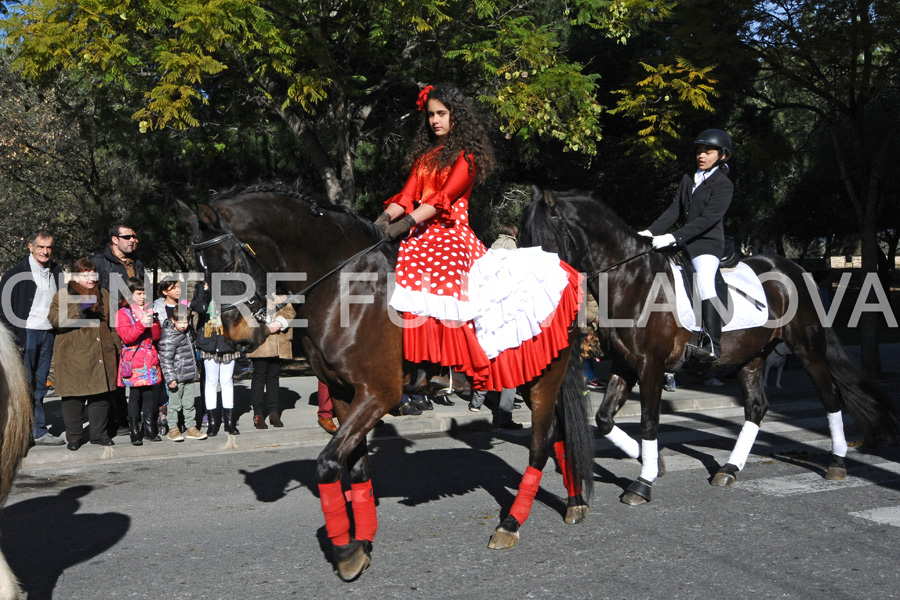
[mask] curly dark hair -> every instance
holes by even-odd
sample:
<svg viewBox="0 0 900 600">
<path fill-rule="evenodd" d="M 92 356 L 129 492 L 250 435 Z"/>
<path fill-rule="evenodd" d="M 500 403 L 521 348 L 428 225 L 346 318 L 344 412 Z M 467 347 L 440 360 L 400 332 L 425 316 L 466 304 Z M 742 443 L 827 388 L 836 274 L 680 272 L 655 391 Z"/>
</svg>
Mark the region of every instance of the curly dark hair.
<svg viewBox="0 0 900 600">
<path fill-rule="evenodd" d="M 423 111 L 421 126 L 414 140 L 409 160 L 410 169 L 414 168 L 416 162 L 435 148 L 441 148 L 428 161 L 429 165 L 439 170 L 452 166 L 456 161 L 461 151 L 465 151 L 466 159 L 476 172 L 476 182 L 481 183 L 495 166 L 494 149 L 478 117 L 473 103 L 457 87 L 447 84 L 437 84 L 429 93 L 426 101 L 434 99 L 440 101 L 449 109 L 451 128 L 443 140 L 435 136 L 428 123 L 427 111 Z M 474 155 L 474 166 L 469 155 Z"/>
</svg>

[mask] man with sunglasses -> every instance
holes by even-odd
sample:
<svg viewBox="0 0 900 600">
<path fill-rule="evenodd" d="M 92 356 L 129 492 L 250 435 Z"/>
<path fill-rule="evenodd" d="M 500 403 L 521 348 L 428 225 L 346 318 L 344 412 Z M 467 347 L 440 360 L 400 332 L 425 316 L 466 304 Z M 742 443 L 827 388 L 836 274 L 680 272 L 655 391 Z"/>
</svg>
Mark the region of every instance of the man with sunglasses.
<svg viewBox="0 0 900 600">
<path fill-rule="evenodd" d="M 29 254 L 19 263 L 3 275 L 0 287 L 0 320 L 15 334 L 22 355 L 29 386 L 33 391 L 32 403 L 34 414 L 32 443 L 44 445 L 57 445 L 66 443 L 61 437 L 55 436 L 47 430 L 42 401 L 48 392 L 47 385 L 55 337 L 48 316 L 51 301 L 58 288 L 61 267 L 51 260 L 54 239 L 51 232 L 41 229 L 31 236 L 28 243 Z"/>
<path fill-rule="evenodd" d="M 145 272 L 143 264 L 133 256 L 138 244 L 138 238 L 133 228 L 124 223 L 114 223 L 109 230 L 109 242 L 103 250 L 90 259 L 93 263 L 99 276 L 99 287 L 106 290 L 113 296 L 111 278 L 115 283 L 115 287 L 119 292 L 116 296 L 121 297 L 122 291 L 127 289 L 126 282 L 133 277 L 143 280 Z M 123 387 L 119 387 L 113 394 L 109 418 L 110 428 L 110 437 L 128 434 L 127 403 Z"/>
<path fill-rule="evenodd" d="M 131 277 L 144 279 L 144 265 L 133 256 L 138 244 L 138 238 L 135 232 L 129 225 L 122 223 L 116 223 L 110 228 L 109 233 L 110 242 L 102 251 L 91 258 L 98 272 L 100 288 L 110 291 L 110 276 L 118 275 L 121 279 L 117 283 L 120 290 L 124 288 L 124 283 Z"/>
</svg>

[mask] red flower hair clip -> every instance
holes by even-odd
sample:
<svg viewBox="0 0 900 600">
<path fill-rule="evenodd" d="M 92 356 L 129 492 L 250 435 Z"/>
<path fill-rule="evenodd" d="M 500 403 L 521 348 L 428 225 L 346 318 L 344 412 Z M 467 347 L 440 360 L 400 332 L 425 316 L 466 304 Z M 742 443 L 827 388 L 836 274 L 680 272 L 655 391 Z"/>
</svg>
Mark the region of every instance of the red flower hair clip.
<svg viewBox="0 0 900 600">
<path fill-rule="evenodd" d="M 419 111 L 425 110 L 426 103 L 427 103 L 430 92 L 434 89 L 434 85 L 429 85 L 422 89 L 418 95 L 417 102 L 417 106 Z"/>
</svg>

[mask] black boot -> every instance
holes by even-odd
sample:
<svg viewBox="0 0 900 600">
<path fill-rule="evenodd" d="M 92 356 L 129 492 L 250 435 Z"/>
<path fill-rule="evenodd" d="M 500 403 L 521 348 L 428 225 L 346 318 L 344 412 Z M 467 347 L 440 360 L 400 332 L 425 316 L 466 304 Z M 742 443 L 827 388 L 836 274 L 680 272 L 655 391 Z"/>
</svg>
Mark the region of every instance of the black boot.
<svg viewBox="0 0 900 600">
<path fill-rule="evenodd" d="M 208 425 L 207 434 L 210 437 L 214 437 L 218 434 L 221 422 L 220 417 L 219 409 L 207 409 L 207 421 Z"/>
<path fill-rule="evenodd" d="M 721 316 L 713 303 L 713 299 L 708 299 L 701 302 L 701 312 L 703 332 L 701 339 L 701 344 L 698 350 L 698 357 L 701 362 L 714 362 L 721 357 L 721 350 L 720 343 L 722 328 L 722 320 Z"/>
<path fill-rule="evenodd" d="M 222 408 L 222 418 L 224 427 L 227 432 L 232 435 L 238 435 L 240 433 L 236 425 L 236 416 L 233 409 Z"/>
<path fill-rule="evenodd" d="M 129 431 L 131 444 L 137 446 L 142 446 L 142 439 L 141 420 L 137 417 L 128 417 Z"/>
<path fill-rule="evenodd" d="M 158 414 L 156 411 L 152 411 L 148 414 L 144 415 L 143 420 L 144 434 L 144 438 L 153 442 L 159 442 L 163 440 L 158 434 Z"/>
<path fill-rule="evenodd" d="M 522 429 L 523 427 L 522 423 L 517 423 L 513 421 L 512 413 L 498 409 L 493 418 L 493 426 L 495 429 L 514 430 Z"/>
</svg>

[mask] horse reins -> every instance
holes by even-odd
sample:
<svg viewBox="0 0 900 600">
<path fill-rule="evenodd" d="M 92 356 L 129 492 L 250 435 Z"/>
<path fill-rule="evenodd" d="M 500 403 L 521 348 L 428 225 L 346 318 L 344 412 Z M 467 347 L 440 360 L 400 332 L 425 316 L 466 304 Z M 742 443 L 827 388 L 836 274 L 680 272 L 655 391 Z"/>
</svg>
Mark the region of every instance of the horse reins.
<svg viewBox="0 0 900 600">
<path fill-rule="evenodd" d="M 600 274 L 605 273 L 631 261 L 653 252 L 655 250 L 652 248 L 634 255 L 603 268 L 592 272 L 586 275 L 586 280 L 590 280 Z M 560 222 L 563 231 L 565 235 L 563 238 L 563 260 L 569 263 L 569 240 L 575 245 L 576 241 L 566 225 L 564 220 L 558 216 L 550 216 L 551 220 Z"/>
<path fill-rule="evenodd" d="M 592 272 L 586 276 L 588 280 L 600 274 L 607 272 L 633 260 L 650 253 L 654 251 L 652 247 L 651 249 L 644 251 L 608 266 L 602 269 Z"/>
</svg>

